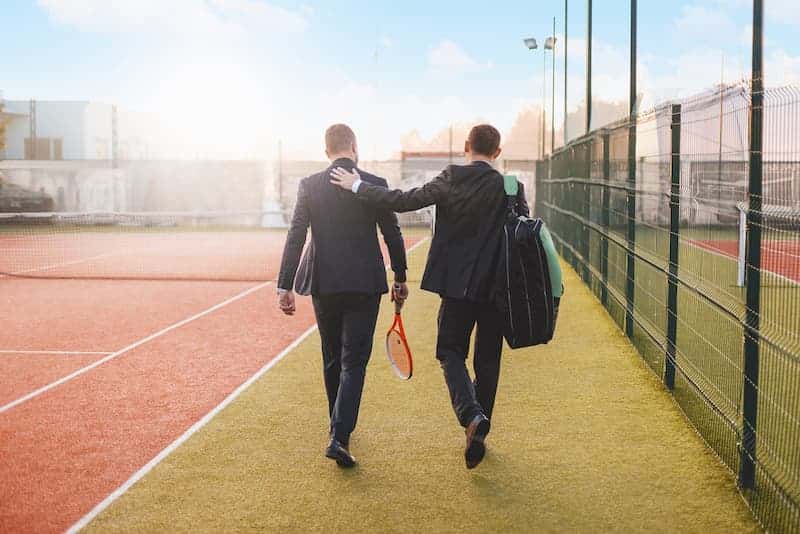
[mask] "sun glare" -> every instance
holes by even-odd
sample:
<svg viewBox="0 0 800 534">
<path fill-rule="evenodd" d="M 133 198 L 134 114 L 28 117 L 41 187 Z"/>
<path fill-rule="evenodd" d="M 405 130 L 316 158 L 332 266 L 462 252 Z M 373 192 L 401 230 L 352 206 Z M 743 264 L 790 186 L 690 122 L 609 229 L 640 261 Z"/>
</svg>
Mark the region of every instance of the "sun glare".
<svg viewBox="0 0 800 534">
<path fill-rule="evenodd" d="M 157 86 L 153 99 L 157 101 L 165 132 L 178 147 L 198 147 L 222 157 L 235 158 L 255 155 L 266 148 L 265 144 L 273 124 L 268 85 L 258 79 L 251 67 L 233 61 L 199 61 L 186 64 Z"/>
</svg>

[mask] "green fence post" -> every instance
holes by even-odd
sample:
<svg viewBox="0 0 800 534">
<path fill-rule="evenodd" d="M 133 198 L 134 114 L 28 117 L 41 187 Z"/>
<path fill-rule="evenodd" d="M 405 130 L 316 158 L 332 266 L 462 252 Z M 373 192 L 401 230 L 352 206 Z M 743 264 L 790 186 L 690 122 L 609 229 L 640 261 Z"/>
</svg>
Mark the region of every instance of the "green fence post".
<svg viewBox="0 0 800 534">
<path fill-rule="evenodd" d="M 635 265 L 636 217 L 636 160 L 635 156 L 636 148 L 636 119 L 633 115 L 629 124 L 628 141 L 628 161 L 627 202 L 627 251 L 626 274 L 626 307 L 625 332 L 628 337 L 633 337 L 635 282 Z"/>
<path fill-rule="evenodd" d="M 763 139 L 763 0 L 753 0 L 752 92 L 751 96 L 750 133 L 749 206 L 747 217 L 746 314 L 744 331 L 743 423 L 741 441 L 739 483 L 742 488 L 751 489 L 755 488 L 756 435 L 758 404 L 760 322 L 759 318 L 761 281 L 760 276 L 761 252 Z"/>
<path fill-rule="evenodd" d="M 629 113 L 628 160 L 627 225 L 626 305 L 625 332 L 630 339 L 633 335 L 634 315 L 635 265 L 634 249 L 635 251 L 636 229 L 635 221 L 636 215 L 636 170 L 637 84 L 637 29 L 638 25 L 637 14 L 637 0 L 631 0 L 630 27 L 630 64 Z"/>
<path fill-rule="evenodd" d="M 585 221 L 591 221 L 591 168 L 593 147 L 597 137 L 593 134 L 584 144 L 583 153 L 584 160 L 582 166 L 582 200 L 582 215 Z M 591 232 L 590 228 L 587 224 L 583 224 L 581 230 L 582 252 L 584 256 L 583 269 L 583 279 L 585 283 L 591 287 L 592 282 L 591 271 L 592 260 L 591 259 Z"/>
<path fill-rule="evenodd" d="M 670 390 L 674 389 L 677 327 L 677 304 L 679 253 L 680 212 L 681 146 L 681 104 L 672 105 L 671 140 L 671 182 L 670 205 L 670 233 L 667 308 L 667 349 L 663 381 L 666 387 Z"/>
<path fill-rule="evenodd" d="M 608 256 L 609 244 L 608 240 L 610 221 L 610 191 L 609 187 L 610 177 L 610 133 L 605 129 L 602 134 L 602 148 L 603 152 L 602 169 L 603 184 L 602 193 L 601 222 L 604 232 L 601 238 L 601 274 L 602 278 L 601 297 L 602 304 L 607 308 L 608 298 Z"/>
</svg>

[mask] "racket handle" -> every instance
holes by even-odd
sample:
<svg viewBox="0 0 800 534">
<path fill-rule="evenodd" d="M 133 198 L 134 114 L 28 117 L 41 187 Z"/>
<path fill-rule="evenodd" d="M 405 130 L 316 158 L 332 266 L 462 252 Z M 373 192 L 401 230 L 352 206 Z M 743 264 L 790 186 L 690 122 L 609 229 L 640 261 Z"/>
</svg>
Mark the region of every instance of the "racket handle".
<svg viewBox="0 0 800 534">
<path fill-rule="evenodd" d="M 400 292 L 402 288 L 402 285 L 394 282 L 393 287 L 392 295 L 395 306 L 395 313 L 399 315 L 405 300 L 406 299 L 400 300 L 396 297 Z"/>
</svg>

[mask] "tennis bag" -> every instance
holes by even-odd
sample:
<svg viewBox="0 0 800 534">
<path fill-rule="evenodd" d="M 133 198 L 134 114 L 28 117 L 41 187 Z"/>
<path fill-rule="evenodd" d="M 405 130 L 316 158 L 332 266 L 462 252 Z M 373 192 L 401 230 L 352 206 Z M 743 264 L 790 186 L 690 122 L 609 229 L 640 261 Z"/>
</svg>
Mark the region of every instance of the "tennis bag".
<svg viewBox="0 0 800 534">
<path fill-rule="evenodd" d="M 504 336 L 509 346 L 514 349 L 548 343 L 553 338 L 561 295 L 563 290 L 560 268 L 556 257 L 548 257 L 548 247 L 554 255 L 551 239 L 541 219 L 522 216 L 517 214 L 517 194 L 519 185 L 515 176 L 505 176 L 505 184 L 508 206 L 507 218 L 503 230 L 501 253 L 498 263 L 495 304 L 504 317 Z M 545 241 L 549 241 L 550 247 L 546 246 Z"/>
</svg>

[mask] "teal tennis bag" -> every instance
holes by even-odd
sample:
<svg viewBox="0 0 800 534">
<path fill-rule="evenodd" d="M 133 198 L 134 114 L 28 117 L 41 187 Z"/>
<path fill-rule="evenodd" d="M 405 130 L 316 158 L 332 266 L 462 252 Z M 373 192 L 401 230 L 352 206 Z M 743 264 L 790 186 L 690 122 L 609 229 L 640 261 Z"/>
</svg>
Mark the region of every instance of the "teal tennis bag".
<svg viewBox="0 0 800 534">
<path fill-rule="evenodd" d="M 560 301 L 563 291 L 562 275 L 551 237 L 541 218 L 531 218 L 518 214 L 517 204 L 518 182 L 515 176 L 505 176 L 508 215 L 503 230 L 503 237 L 495 287 L 494 302 L 504 317 L 504 336 L 510 348 L 518 348 L 548 343 L 554 335 Z"/>
</svg>

